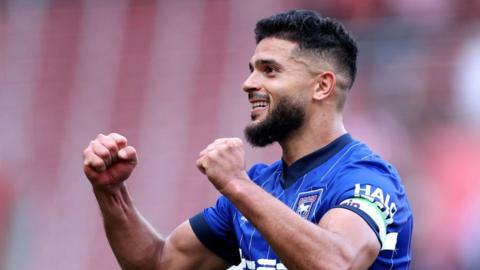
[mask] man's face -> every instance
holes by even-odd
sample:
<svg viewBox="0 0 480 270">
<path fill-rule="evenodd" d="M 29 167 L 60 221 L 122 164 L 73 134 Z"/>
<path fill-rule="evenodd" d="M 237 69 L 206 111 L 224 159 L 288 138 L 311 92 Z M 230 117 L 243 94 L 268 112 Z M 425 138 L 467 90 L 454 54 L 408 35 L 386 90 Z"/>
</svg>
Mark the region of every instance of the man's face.
<svg viewBox="0 0 480 270">
<path fill-rule="evenodd" d="M 308 69 L 305 61 L 294 53 L 297 45 L 289 41 L 273 38 L 268 38 L 263 40 L 258 44 L 249 64 L 251 73 L 242 87 L 247 94 L 252 107 L 251 112 L 251 121 L 245 129 L 246 138 L 253 146 L 264 146 L 276 141 L 282 141 L 302 126 L 308 113 L 307 107 L 310 103 L 314 85 L 314 76 Z"/>
</svg>

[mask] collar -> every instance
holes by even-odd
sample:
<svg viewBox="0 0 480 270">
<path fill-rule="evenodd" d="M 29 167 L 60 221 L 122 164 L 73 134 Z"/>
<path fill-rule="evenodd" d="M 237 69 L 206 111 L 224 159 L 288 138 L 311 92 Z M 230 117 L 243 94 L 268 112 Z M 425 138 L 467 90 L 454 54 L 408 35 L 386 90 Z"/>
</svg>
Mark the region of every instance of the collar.
<svg viewBox="0 0 480 270">
<path fill-rule="evenodd" d="M 346 145 L 353 141 L 352 137 L 347 133 L 346 133 L 325 146 L 299 159 L 293 163 L 288 167 L 282 158 L 282 174 L 281 183 L 284 188 L 288 188 L 290 186 L 298 179 L 314 168 L 319 166 L 328 160 L 340 151 Z"/>
</svg>

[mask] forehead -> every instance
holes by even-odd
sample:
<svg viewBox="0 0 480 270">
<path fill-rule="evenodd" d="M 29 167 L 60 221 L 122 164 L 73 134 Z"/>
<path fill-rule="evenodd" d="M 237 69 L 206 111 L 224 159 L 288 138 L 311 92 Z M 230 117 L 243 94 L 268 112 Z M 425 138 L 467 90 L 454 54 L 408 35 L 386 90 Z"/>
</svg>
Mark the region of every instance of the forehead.
<svg viewBox="0 0 480 270">
<path fill-rule="evenodd" d="M 288 62 L 289 60 L 293 60 L 293 51 L 297 48 L 297 44 L 293 42 L 286 40 L 274 38 L 265 38 L 257 44 L 256 48 L 250 62 L 253 63 L 258 60 L 265 59 L 270 59 L 274 60 L 278 62 Z"/>
</svg>

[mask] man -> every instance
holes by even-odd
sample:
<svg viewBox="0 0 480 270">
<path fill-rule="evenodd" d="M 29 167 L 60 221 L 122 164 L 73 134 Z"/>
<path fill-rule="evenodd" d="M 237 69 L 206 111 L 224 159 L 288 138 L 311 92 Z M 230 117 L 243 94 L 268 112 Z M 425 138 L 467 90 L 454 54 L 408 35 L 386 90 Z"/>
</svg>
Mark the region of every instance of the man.
<svg viewBox="0 0 480 270">
<path fill-rule="evenodd" d="M 409 268 L 412 218 L 403 187 L 395 169 L 375 154 L 365 145 L 352 139 L 343 126 L 342 111 L 347 94 L 353 83 L 356 71 L 356 45 L 341 24 L 310 11 L 294 10 L 258 21 L 255 31 L 257 46 L 249 65 L 251 73 L 242 86 L 251 104 L 251 122 L 245 129 L 246 138 L 253 146 L 263 146 L 277 141 L 283 147 L 282 159 L 270 165 L 257 164 L 247 172 L 245 168 L 243 144 L 239 138 L 217 139 L 200 153 L 197 166 L 222 195 L 214 206 L 207 209 L 177 227 L 168 238 L 161 238 L 142 217 L 133 205 L 123 181 L 127 179 L 137 163 L 136 151 L 123 136 L 113 133 L 107 136 L 101 134 L 84 150 L 84 170 L 91 183 L 103 215 L 107 237 L 120 264 L 125 269 L 225 269 L 233 265 L 238 269 L 403 269 Z"/>
</svg>

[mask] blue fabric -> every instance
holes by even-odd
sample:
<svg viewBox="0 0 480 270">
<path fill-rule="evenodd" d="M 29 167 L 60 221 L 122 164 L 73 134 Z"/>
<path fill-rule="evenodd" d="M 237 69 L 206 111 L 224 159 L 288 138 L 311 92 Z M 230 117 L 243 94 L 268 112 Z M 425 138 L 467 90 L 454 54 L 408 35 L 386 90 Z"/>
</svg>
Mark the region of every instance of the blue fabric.
<svg viewBox="0 0 480 270">
<path fill-rule="evenodd" d="M 389 250 L 382 250 L 370 269 L 408 269 L 411 259 L 411 241 L 413 222 L 411 210 L 400 177 L 394 168 L 375 154 L 363 143 L 354 140 L 347 134 L 287 167 L 281 159 L 271 165 L 261 164 L 256 164 L 247 173 L 254 182 L 293 210 L 302 217 L 314 223 L 318 224 L 323 215 L 332 208 L 339 207 L 343 201 L 352 198 L 364 198 L 378 206 L 378 210 L 383 212 L 387 222 L 387 235 L 397 240 L 392 249 L 392 239 L 390 239 Z M 236 208 L 226 197 L 221 196 L 215 206 L 203 210 L 203 217 L 215 236 L 205 237 L 201 241 L 208 246 L 205 242 L 221 239 L 229 243 L 235 242 L 238 247 L 242 262 L 237 269 L 255 269 L 259 267 L 272 267 L 282 269 L 281 262 L 269 245 L 255 228 Z M 367 212 L 360 215 L 370 224 Z M 378 235 L 375 226 L 371 226 L 373 231 Z M 212 250 L 218 255 L 218 251 Z"/>
</svg>

